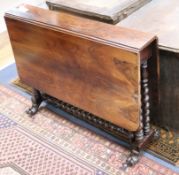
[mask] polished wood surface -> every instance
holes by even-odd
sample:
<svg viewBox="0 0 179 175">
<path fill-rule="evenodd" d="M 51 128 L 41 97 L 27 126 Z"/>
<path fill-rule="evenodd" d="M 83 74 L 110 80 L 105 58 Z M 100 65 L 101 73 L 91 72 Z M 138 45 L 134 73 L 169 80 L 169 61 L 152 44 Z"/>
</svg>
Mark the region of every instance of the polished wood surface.
<svg viewBox="0 0 179 175">
<path fill-rule="evenodd" d="M 7 31 L 3 31 L 5 32 L 0 33 L 0 69 L 2 69 L 6 66 L 13 63 L 14 62 L 14 58 L 10 42 L 9 37 Z"/>
<path fill-rule="evenodd" d="M 64 101 L 87 111 L 130 131 L 135 131 L 139 129 L 140 123 L 141 100 L 140 91 L 140 72 L 141 62 L 148 59 L 152 54 L 152 49 L 151 45 L 155 42 L 156 37 L 152 35 L 113 26 L 61 13 L 51 12 L 50 11 L 27 5 L 26 5 L 8 12 L 5 17 L 16 61 L 18 72 L 21 79 L 27 84 L 39 90 Z"/>
<path fill-rule="evenodd" d="M 152 0 L 109 0 L 90 0 L 86 1 L 82 0 L 47 0 L 46 2 L 49 7 L 51 10 L 55 10 L 64 11 L 72 13 L 76 15 L 82 15 L 82 16 L 98 20 L 99 21 L 105 21 L 105 22 L 114 24 L 120 21 L 125 18 L 132 13 L 147 3 L 151 1 Z"/>
<path fill-rule="evenodd" d="M 159 37 L 159 48 L 166 51 L 167 50 L 173 52 L 179 53 L 179 21 L 178 23 L 179 15 L 179 1 L 177 0 L 154 0 L 149 3 L 140 9 L 124 20 L 117 24 L 117 26 L 123 27 L 127 27 L 145 32 L 149 32 L 155 34 Z"/>
<path fill-rule="evenodd" d="M 6 16 L 10 17 L 11 16 L 17 18 L 22 21 L 27 22 L 32 22 L 37 25 L 49 28 L 49 26 L 55 30 L 60 31 L 66 32 L 67 29 L 70 34 L 76 35 L 80 35 L 81 37 L 98 40 L 98 42 L 105 43 L 109 45 L 115 45 L 129 50 L 136 51 L 144 49 L 151 42 L 157 38 L 152 34 L 136 31 L 138 30 L 133 30 L 120 27 L 91 20 L 61 12 L 48 11 L 44 9 L 28 5 L 23 5 L 13 9 L 6 13 Z"/>
</svg>

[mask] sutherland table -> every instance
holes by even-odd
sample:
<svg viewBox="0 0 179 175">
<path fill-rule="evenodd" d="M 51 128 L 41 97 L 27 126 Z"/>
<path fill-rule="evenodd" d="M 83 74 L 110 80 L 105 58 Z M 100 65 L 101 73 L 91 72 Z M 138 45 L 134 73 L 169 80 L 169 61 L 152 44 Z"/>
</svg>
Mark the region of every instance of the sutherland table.
<svg viewBox="0 0 179 175">
<path fill-rule="evenodd" d="M 28 85 L 34 88 L 32 96 L 32 106 L 27 112 L 33 116 L 38 110 L 39 106 L 43 100 L 51 102 L 69 112 L 104 130 L 108 129 L 114 133 L 119 133 L 131 143 L 132 149 L 132 153 L 127 161 L 125 165 L 132 165 L 137 162 L 139 150 L 144 147 L 149 140 L 153 137 L 155 132 L 150 127 L 150 111 L 149 109 L 150 101 L 153 102 L 156 97 L 153 92 L 157 91 L 157 38 L 153 35 L 107 24 L 63 13 L 51 11 L 28 5 L 22 5 L 6 13 L 5 18 L 13 50 L 20 79 Z"/>
</svg>

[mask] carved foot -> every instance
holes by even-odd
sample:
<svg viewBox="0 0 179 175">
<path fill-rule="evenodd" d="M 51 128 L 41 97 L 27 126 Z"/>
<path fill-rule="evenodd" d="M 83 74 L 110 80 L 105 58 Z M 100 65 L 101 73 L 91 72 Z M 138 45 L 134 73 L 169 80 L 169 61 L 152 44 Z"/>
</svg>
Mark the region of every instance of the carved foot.
<svg viewBox="0 0 179 175">
<path fill-rule="evenodd" d="M 31 116 L 35 115 L 38 111 L 39 107 L 39 105 L 33 104 L 32 107 L 27 110 L 26 111 L 27 114 Z"/>
<path fill-rule="evenodd" d="M 39 90 L 33 89 L 32 94 L 32 98 L 31 99 L 32 103 L 32 107 L 27 110 L 26 113 L 30 115 L 31 116 L 35 115 L 38 111 L 40 105 L 43 100 L 42 96 Z"/>
<path fill-rule="evenodd" d="M 132 167 L 133 166 L 139 162 L 140 153 L 136 150 L 132 150 L 131 153 L 124 164 L 123 163 L 122 169 L 124 170 L 128 168 L 128 167 Z"/>
</svg>

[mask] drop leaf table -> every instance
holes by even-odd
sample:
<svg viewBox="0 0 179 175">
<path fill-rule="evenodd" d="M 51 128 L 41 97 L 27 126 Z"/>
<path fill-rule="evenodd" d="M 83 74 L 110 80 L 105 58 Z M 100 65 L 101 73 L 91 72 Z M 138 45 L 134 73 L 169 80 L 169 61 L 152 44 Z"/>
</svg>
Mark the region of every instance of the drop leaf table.
<svg viewBox="0 0 179 175">
<path fill-rule="evenodd" d="M 14 54 L 19 76 L 22 81 L 33 88 L 32 101 L 32 107 L 28 110 L 28 114 L 33 115 L 37 112 L 41 102 L 45 100 L 82 119 L 95 126 L 104 130 L 109 130 L 113 133 L 119 135 L 127 140 L 131 145 L 131 154 L 124 165 L 124 167 L 133 165 L 138 162 L 139 153 L 154 136 L 157 132 L 150 127 L 150 101 L 154 101 L 153 92 L 157 90 L 157 40 L 156 36 L 150 34 L 111 25 L 60 12 L 60 13 L 24 4 L 11 10 L 5 14 L 5 18 Z"/>
</svg>

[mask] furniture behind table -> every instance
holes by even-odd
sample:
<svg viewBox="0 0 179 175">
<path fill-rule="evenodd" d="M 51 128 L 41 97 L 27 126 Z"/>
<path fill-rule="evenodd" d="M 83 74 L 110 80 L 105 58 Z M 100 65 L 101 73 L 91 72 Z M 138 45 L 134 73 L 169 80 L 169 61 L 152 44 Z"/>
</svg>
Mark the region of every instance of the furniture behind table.
<svg viewBox="0 0 179 175">
<path fill-rule="evenodd" d="M 166 128 L 171 128 L 179 131 L 179 21 L 178 23 L 179 15 L 179 0 L 155 0 L 153 1 L 134 13 L 126 19 L 117 24 L 118 26 L 122 26 L 156 34 L 159 38 L 160 60 L 160 70 L 159 68 L 160 78 L 159 84 L 160 100 L 159 115 L 154 117 L 153 115 L 153 121 L 157 124 L 162 126 Z"/>
</svg>

